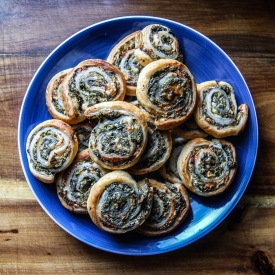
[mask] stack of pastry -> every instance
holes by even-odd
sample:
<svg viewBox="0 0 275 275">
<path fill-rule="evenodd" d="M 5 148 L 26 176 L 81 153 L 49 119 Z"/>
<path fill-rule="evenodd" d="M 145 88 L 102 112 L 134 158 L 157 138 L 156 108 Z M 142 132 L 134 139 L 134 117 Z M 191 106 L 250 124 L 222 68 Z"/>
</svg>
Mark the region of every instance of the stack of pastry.
<svg viewBox="0 0 275 275">
<path fill-rule="evenodd" d="M 185 220 L 190 210 L 189 191 L 201 196 L 212 196 L 223 192 L 233 180 L 237 167 L 237 157 L 233 144 L 221 138 L 241 133 L 247 121 L 248 109 L 246 103 L 237 107 L 233 86 L 223 81 L 208 81 L 197 85 L 193 75 L 183 62 L 184 58 L 177 37 L 168 27 L 157 24 L 152 24 L 139 31 L 129 34 L 112 48 L 106 60 L 94 59 L 84 60 L 76 66 L 58 73 L 49 82 L 46 92 L 46 102 L 49 111 L 54 119 L 38 124 L 30 133 L 27 142 L 27 152 L 31 173 L 40 180 L 47 183 L 56 182 L 59 199 L 64 207 L 76 213 L 88 213 L 96 226 L 110 233 L 123 233 L 134 230 L 147 236 L 158 236 L 172 231 Z M 131 96 L 132 101 L 126 100 L 127 96 Z"/>
</svg>

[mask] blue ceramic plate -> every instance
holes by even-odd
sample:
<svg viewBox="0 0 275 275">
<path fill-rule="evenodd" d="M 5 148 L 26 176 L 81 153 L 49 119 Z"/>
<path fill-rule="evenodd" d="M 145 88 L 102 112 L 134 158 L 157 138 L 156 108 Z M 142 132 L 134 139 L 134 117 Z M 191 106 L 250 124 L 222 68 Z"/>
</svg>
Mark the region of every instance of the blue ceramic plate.
<svg viewBox="0 0 275 275">
<path fill-rule="evenodd" d="M 181 248 L 188 245 L 204 236 L 222 222 L 235 206 L 243 194 L 248 184 L 253 171 L 257 153 L 258 143 L 258 127 L 255 109 L 249 89 L 241 74 L 230 58 L 213 42 L 198 32 L 184 25 L 166 19 L 142 16 L 132 16 L 112 19 L 95 24 L 86 28 L 75 34 L 60 45 L 47 57 L 34 76 L 24 98 L 19 119 L 18 136 L 19 151 L 24 174 L 36 198 L 44 210 L 57 224 L 74 237 L 91 246 L 114 253 L 132 255 L 149 255 L 162 253 Z M 124 37 L 134 31 L 139 30 L 151 23 L 157 23 L 165 25 L 173 31 L 178 39 L 185 58 L 184 62 L 190 70 L 198 83 L 209 80 L 223 80 L 229 82 L 235 89 L 237 104 L 247 103 L 250 111 L 248 122 L 244 132 L 240 136 L 229 139 L 236 147 L 239 164 L 238 172 L 231 186 L 221 195 L 209 198 L 202 198 L 190 193 L 192 210 L 185 222 L 173 232 L 165 236 L 152 238 L 142 236 L 135 232 L 131 232 L 120 235 L 109 234 L 97 228 L 92 222 L 88 215 L 77 215 L 66 210 L 60 203 L 56 193 L 55 186 L 42 183 L 33 177 L 29 169 L 25 148 L 26 140 L 29 133 L 36 125 L 47 119 L 51 118 L 45 103 L 45 90 L 48 82 L 54 75 L 62 70 L 73 67 L 85 59 L 94 58 L 106 59 L 113 46 Z"/>
</svg>

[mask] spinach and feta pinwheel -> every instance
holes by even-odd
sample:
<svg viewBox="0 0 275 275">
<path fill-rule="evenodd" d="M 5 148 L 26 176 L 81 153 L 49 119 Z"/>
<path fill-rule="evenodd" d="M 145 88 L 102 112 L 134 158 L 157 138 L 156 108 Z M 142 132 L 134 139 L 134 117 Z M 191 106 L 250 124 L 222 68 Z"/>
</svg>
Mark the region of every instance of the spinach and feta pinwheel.
<svg viewBox="0 0 275 275">
<path fill-rule="evenodd" d="M 55 175 L 59 172 L 66 169 L 70 165 L 78 151 L 78 142 L 71 126 L 63 121 L 56 119 L 47 120 L 39 124 L 29 133 L 26 144 L 26 149 L 28 161 L 31 173 L 38 179 L 46 183 L 54 183 Z"/>
<path fill-rule="evenodd" d="M 128 169 L 129 173 L 136 175 L 143 175 L 157 170 L 166 162 L 170 155 L 172 148 L 172 137 L 170 131 L 164 130 L 158 130 L 154 122 L 149 116 L 145 116 L 147 121 L 148 129 L 148 141 L 145 149 L 141 157 L 137 163 L 133 166 Z"/>
<path fill-rule="evenodd" d="M 114 65 L 123 73 L 126 80 L 126 84 L 127 86 L 126 90 L 126 94 L 131 96 L 135 96 L 136 92 L 137 81 L 140 72 L 143 67 L 138 61 L 135 56 L 135 46 L 136 48 L 135 37 L 141 31 L 137 31 L 130 34 L 120 41 L 115 46 L 111 51 L 106 61 Z"/>
<path fill-rule="evenodd" d="M 177 168 L 177 164 L 178 158 L 183 148 L 187 141 L 185 139 L 181 138 L 174 138 L 172 142 L 172 149 L 169 157 L 167 161 L 160 167 L 158 171 L 164 180 L 173 183 L 182 183 L 182 181 L 179 175 Z"/>
<path fill-rule="evenodd" d="M 196 85 L 194 78 L 188 68 L 183 64 L 175 60 L 167 59 L 161 59 L 148 64 L 141 72 L 138 80 L 136 94 L 140 105 L 150 114 L 155 117 L 155 123 L 158 129 L 165 130 L 172 129 L 186 121 L 192 114 L 196 105 L 197 98 Z"/>
<path fill-rule="evenodd" d="M 91 132 L 89 147 L 91 158 L 102 167 L 112 170 L 120 170 L 128 168 L 137 163 L 145 149 L 148 138 L 148 128 L 145 117 L 139 108 L 127 102 L 121 101 L 110 102 L 100 103 L 93 106 L 86 110 L 85 115 L 91 121 L 97 121 L 96 125 Z"/>
<path fill-rule="evenodd" d="M 88 122 L 84 122 L 77 124 L 72 126 L 72 127 L 76 136 L 78 140 L 78 152 L 80 152 L 88 148 L 91 132 L 94 127 L 93 125 L 92 125 Z"/>
<path fill-rule="evenodd" d="M 194 112 L 194 116 L 197 123 L 204 131 L 217 138 L 222 138 L 234 135 L 240 134 L 243 130 L 246 124 L 248 116 L 248 104 L 241 104 L 238 108 L 236 101 L 233 87 L 226 82 L 222 81 L 208 81 L 197 85 L 198 94 L 199 94 L 197 107 Z"/>
<path fill-rule="evenodd" d="M 176 37 L 172 31 L 168 27 L 158 24 L 151 24 L 142 29 L 143 30 L 136 35 L 136 45 L 137 49 L 135 51 L 135 55 L 137 59 L 141 64 L 145 66 L 151 62 L 160 59 L 173 59 L 177 60 L 182 61 L 182 54 L 180 50 L 178 41 Z"/>
<path fill-rule="evenodd" d="M 81 62 L 74 68 L 68 74 L 64 80 L 61 89 L 64 102 L 64 106 L 67 113 L 70 117 L 80 117 L 85 118 L 84 113 L 89 107 L 99 103 L 118 100 L 123 100 L 126 92 L 126 83 L 123 75 L 117 67 L 101 59 L 89 59 Z"/>
<path fill-rule="evenodd" d="M 189 140 L 196 138 L 204 138 L 208 136 L 208 133 L 207 133 L 200 128 L 196 122 L 193 115 L 188 119 L 188 120 L 178 126 L 173 129 L 172 128 L 172 132 L 178 136 L 183 138 Z"/>
<path fill-rule="evenodd" d="M 91 189 L 87 202 L 87 206 L 88 212 L 93 222 L 101 229 L 108 232 L 118 234 L 124 233 L 135 229 L 143 223 L 150 213 L 153 199 L 153 189 L 148 182 L 137 183 L 126 171 L 112 171 L 101 178 L 95 183 Z"/>
<path fill-rule="evenodd" d="M 48 84 L 46 90 L 46 103 L 49 112 L 53 118 L 62 120 L 70 124 L 76 124 L 84 120 L 86 118 L 84 117 L 69 117 L 65 109 L 63 99 L 61 92 L 61 86 L 63 81 L 66 76 L 72 69 L 68 69 L 62 71 L 58 73 L 54 76 L 53 77 Z"/>
<path fill-rule="evenodd" d="M 83 214 L 88 213 L 87 208 L 87 200 L 90 193 L 91 187 L 103 176 L 107 174 L 108 170 L 102 168 L 91 160 L 88 150 L 87 149 L 77 154 L 74 160 L 70 166 L 66 169 L 59 173 L 56 182 L 57 191 L 58 197 L 62 205 L 67 209 L 71 211 L 76 213 Z"/>
<path fill-rule="evenodd" d="M 181 184 L 173 184 L 166 182 L 162 183 L 157 181 L 153 179 L 149 179 L 150 184 L 153 188 L 154 192 L 152 208 L 149 216 L 141 226 L 136 229 L 136 231 L 144 235 L 151 236 L 158 236 L 166 234 L 170 232 L 180 225 L 184 221 L 188 214 L 190 209 L 190 203 L 188 194 L 186 188 Z M 146 180 L 141 181 L 143 184 Z"/>
<path fill-rule="evenodd" d="M 184 146 L 178 160 L 177 166 L 180 177 L 184 185 L 191 191 L 202 196 L 210 196 L 220 194 L 230 185 L 233 180 L 237 170 L 237 161 L 236 150 L 232 143 L 222 139 L 214 139 L 211 141 L 201 138 L 191 140 Z"/>
</svg>

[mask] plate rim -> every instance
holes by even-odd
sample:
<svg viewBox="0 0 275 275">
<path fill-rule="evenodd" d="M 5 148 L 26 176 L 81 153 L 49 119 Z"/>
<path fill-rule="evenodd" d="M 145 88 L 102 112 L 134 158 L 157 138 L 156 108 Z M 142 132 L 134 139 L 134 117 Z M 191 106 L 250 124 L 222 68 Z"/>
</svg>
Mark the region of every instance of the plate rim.
<svg viewBox="0 0 275 275">
<path fill-rule="evenodd" d="M 238 68 L 228 54 L 209 38 L 198 31 L 182 23 L 169 19 L 160 17 L 140 15 L 134 16 L 125 16 L 115 17 L 97 22 L 79 30 L 70 36 L 54 48 L 47 56 L 35 72 L 29 83 L 21 104 L 19 115 L 17 131 L 17 142 L 20 162 L 25 178 L 37 201 L 42 208 L 52 220 L 66 232 L 80 241 L 98 249 L 112 253 L 131 256 L 146 256 L 166 253 L 183 248 L 200 239 L 216 228 L 233 210 L 243 195 L 251 179 L 251 177 L 255 168 L 258 152 L 259 136 L 259 131 L 257 115 L 255 105 L 249 88 L 243 76 Z M 43 205 L 35 192 L 31 183 L 27 175 L 23 160 L 22 153 L 25 149 L 21 147 L 21 138 L 20 131 L 23 122 L 22 117 L 24 106 L 33 83 L 40 71 L 51 57 L 74 37 L 95 27 L 101 25 L 108 23 L 127 19 L 136 20 L 149 20 L 153 21 L 155 20 L 172 23 L 187 29 L 202 38 L 206 40 L 226 56 L 227 60 L 231 63 L 246 87 L 252 103 L 255 122 L 256 128 L 254 134 L 256 135 L 255 156 L 253 160 L 252 167 L 247 176 L 247 182 L 241 193 L 239 192 L 233 203 L 231 208 L 225 212 L 222 216 L 217 219 L 200 234 L 197 234 L 196 237 L 182 245 L 178 245 L 164 249 L 155 251 L 149 251 L 145 252 L 139 251 L 137 253 L 133 253 L 125 251 L 119 251 L 95 245 L 91 243 L 71 232 L 62 224 L 54 218 L 47 208 Z"/>
</svg>

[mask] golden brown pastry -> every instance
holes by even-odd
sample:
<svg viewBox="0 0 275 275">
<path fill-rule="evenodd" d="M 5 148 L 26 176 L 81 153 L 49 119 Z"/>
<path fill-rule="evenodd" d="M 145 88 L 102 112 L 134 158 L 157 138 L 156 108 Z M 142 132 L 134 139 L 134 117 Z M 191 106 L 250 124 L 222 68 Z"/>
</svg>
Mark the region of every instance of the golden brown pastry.
<svg viewBox="0 0 275 275">
<path fill-rule="evenodd" d="M 158 129 L 165 130 L 172 129 L 186 121 L 192 114 L 196 105 L 197 96 L 195 80 L 191 73 L 185 65 L 175 60 L 167 59 L 161 59 L 148 64 L 141 72 L 138 81 L 136 93 L 137 99 L 142 107 L 155 118 L 155 123 Z"/>
<path fill-rule="evenodd" d="M 162 183 L 157 181 L 151 178 L 149 181 L 154 190 L 154 195 L 152 209 L 148 217 L 143 224 L 136 229 L 136 231 L 144 235 L 151 236 L 158 236 L 166 234 L 170 232 L 180 225 L 188 215 L 190 208 L 190 203 L 188 194 L 185 188 L 182 184 L 173 184 L 166 182 Z M 146 180 L 141 181 L 143 184 Z"/>
<path fill-rule="evenodd" d="M 145 115 L 147 121 L 148 129 L 148 141 L 145 149 L 141 157 L 137 163 L 133 167 L 128 168 L 128 172 L 132 174 L 139 175 L 143 175 L 157 170 L 166 162 L 170 155 L 172 148 L 172 137 L 170 131 L 164 130 L 158 130 L 154 122 L 150 117 Z"/>
<path fill-rule="evenodd" d="M 178 158 L 183 148 L 187 141 L 188 140 L 186 140 L 182 138 L 174 138 L 172 142 L 172 148 L 171 153 L 168 159 L 165 163 L 165 164 L 160 167 L 158 171 L 164 180 L 173 183 L 182 183 L 182 181 L 179 175 L 177 168 L 177 164 Z"/>
<path fill-rule="evenodd" d="M 204 138 L 208 136 L 208 133 L 204 132 L 198 125 L 195 120 L 193 114 L 188 120 L 176 127 L 172 129 L 172 132 L 178 136 L 180 137 L 188 140 L 196 138 Z"/>
<path fill-rule="evenodd" d="M 127 232 L 133 230 L 142 224 L 148 216 L 151 210 L 153 198 L 153 189 L 148 182 L 138 183 L 127 173 L 124 171 L 112 171 L 101 178 L 95 183 L 91 189 L 87 202 L 87 206 L 88 212 L 93 222 L 101 229 L 108 232 L 118 234 Z"/>
<path fill-rule="evenodd" d="M 141 32 L 137 33 L 136 38 L 136 45 L 137 49 L 135 51 L 135 55 L 140 64 L 144 66 L 148 65 L 151 62 L 160 59 L 173 59 L 177 60 L 182 61 L 182 54 L 180 50 L 178 41 L 176 37 L 172 31 L 168 27 L 158 24 L 152 24 L 143 28 Z"/>
<path fill-rule="evenodd" d="M 53 119 L 51 120 L 47 120 L 37 125 L 30 133 L 27 138 L 26 147 L 27 154 L 30 170 L 33 175 L 40 180 L 46 183 L 50 183 L 54 182 L 55 174 L 66 169 L 70 165 L 78 151 L 78 142 L 76 136 L 74 135 L 72 127 L 68 124 L 60 120 Z"/>
<path fill-rule="evenodd" d="M 121 101 L 110 102 L 100 103 L 93 106 L 86 110 L 85 115 L 90 120 L 97 120 L 98 122 L 92 131 L 89 143 L 89 147 L 91 158 L 102 167 L 112 170 L 122 170 L 130 167 L 137 163 L 146 147 L 148 136 L 148 127 L 143 113 L 135 106 L 127 102 Z"/>
<path fill-rule="evenodd" d="M 126 92 L 126 83 L 123 74 L 113 65 L 101 59 L 89 59 L 83 61 L 74 68 L 71 71 L 65 78 L 61 87 L 61 89 L 65 110 L 70 117 L 81 117 L 85 118 L 84 113 L 86 109 L 98 103 L 117 100 L 123 100 Z"/>
<path fill-rule="evenodd" d="M 69 124 L 75 124 L 80 122 L 84 120 L 86 118 L 84 117 L 69 117 L 65 109 L 63 99 L 62 97 L 60 88 L 63 81 L 66 76 L 72 69 L 68 69 L 60 72 L 55 75 L 50 81 L 47 86 L 46 91 L 46 104 L 50 113 L 51 114 L 53 118 L 62 120 L 63 121 L 68 123 Z"/>
<path fill-rule="evenodd" d="M 110 171 L 102 168 L 91 160 L 88 149 L 85 149 L 76 155 L 75 159 L 70 166 L 61 172 L 59 174 L 56 181 L 57 193 L 60 201 L 63 206 L 67 209 L 75 213 L 84 214 L 88 213 L 87 208 L 87 200 L 92 186 L 104 175 Z"/>
<path fill-rule="evenodd" d="M 91 132 L 94 127 L 94 125 L 92 125 L 88 122 L 86 121 L 72 126 L 74 133 L 77 137 L 78 141 L 78 152 L 80 152 L 88 148 Z"/>
<path fill-rule="evenodd" d="M 136 92 L 137 81 L 140 72 L 143 67 L 136 58 L 134 53 L 136 45 L 135 40 L 136 35 L 141 31 L 137 31 L 130 34 L 117 43 L 108 56 L 107 61 L 108 62 L 114 65 L 123 73 L 126 80 L 127 89 L 126 90 L 126 94 L 130 96 L 135 96 Z"/>
<path fill-rule="evenodd" d="M 198 95 L 198 102 L 196 110 L 194 112 L 194 116 L 197 123 L 204 131 L 217 138 L 222 138 L 234 135 L 238 135 L 242 132 L 246 124 L 248 116 L 248 104 L 241 104 L 238 108 L 236 101 L 233 87 L 229 84 L 223 81 L 208 81 L 197 85 Z"/>
<path fill-rule="evenodd" d="M 183 148 L 178 160 L 177 165 L 178 171 L 184 185 L 191 191 L 202 196 L 210 196 L 220 194 L 230 185 L 233 180 L 237 170 L 237 158 L 235 149 L 232 143 L 221 139 L 214 139 L 211 141 L 201 138 L 197 138 L 187 143 Z"/>
</svg>

